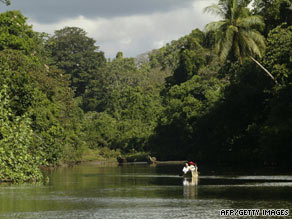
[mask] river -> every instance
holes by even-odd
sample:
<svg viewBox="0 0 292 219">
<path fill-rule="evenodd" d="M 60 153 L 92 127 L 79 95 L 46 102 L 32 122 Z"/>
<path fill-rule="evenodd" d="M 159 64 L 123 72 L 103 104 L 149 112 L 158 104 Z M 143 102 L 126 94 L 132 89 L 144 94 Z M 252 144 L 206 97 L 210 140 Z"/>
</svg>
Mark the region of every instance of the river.
<svg viewBox="0 0 292 219">
<path fill-rule="evenodd" d="M 140 218 L 151 219 L 168 218 L 221 218 L 220 213 L 221 209 L 268 209 L 287 209 L 292 213 L 292 174 L 275 175 L 250 172 L 246 173 L 222 172 L 200 168 L 201 173 L 198 181 L 189 179 L 185 180 L 180 176 L 182 165 L 161 165 L 151 166 L 147 164 L 129 164 L 121 166 L 114 165 L 110 166 L 102 166 L 94 164 L 83 164 L 71 167 L 58 168 L 46 173 L 50 180 L 47 184 L 0 185 L 0 218 L 106 218 L 125 218 L 129 219 Z"/>
</svg>

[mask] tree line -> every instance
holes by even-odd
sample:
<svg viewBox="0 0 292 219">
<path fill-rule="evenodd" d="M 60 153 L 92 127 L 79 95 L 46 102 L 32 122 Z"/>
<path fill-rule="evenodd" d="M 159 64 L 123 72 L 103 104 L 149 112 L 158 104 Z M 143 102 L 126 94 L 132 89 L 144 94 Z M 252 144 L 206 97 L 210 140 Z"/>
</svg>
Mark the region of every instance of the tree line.
<svg viewBox="0 0 292 219">
<path fill-rule="evenodd" d="M 195 29 L 190 34 L 172 42 L 161 48 L 150 52 L 142 59 L 124 58 L 122 52 L 118 52 L 115 58 L 107 59 L 96 43 L 83 29 L 76 27 L 66 27 L 57 31 L 52 35 L 36 32 L 27 24 L 26 19 L 19 11 L 10 11 L 0 14 L 0 169 L 0 181 L 38 181 L 43 178 L 39 166 L 56 165 L 65 161 L 74 162 L 80 160 L 87 149 L 109 149 L 120 155 L 141 152 L 145 152 L 162 160 L 194 159 L 203 162 L 240 164 L 250 162 L 262 165 L 288 165 L 290 161 L 289 153 L 291 149 L 292 101 L 291 65 L 292 61 L 292 5 L 290 0 L 254 0 L 252 10 L 247 6 L 252 2 L 248 0 L 219 0 L 218 4 L 207 7 L 204 11 L 219 14 L 221 21 L 209 23 L 204 30 Z M 1 2 L 9 4 L 9 0 Z"/>
</svg>

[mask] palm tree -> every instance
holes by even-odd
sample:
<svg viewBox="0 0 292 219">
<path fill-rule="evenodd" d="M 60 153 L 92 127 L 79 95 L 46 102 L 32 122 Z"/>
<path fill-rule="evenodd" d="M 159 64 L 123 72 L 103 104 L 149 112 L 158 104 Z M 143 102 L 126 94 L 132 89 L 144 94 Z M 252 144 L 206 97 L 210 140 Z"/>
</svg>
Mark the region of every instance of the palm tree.
<svg viewBox="0 0 292 219">
<path fill-rule="evenodd" d="M 251 15 L 250 11 L 247 6 L 249 1 L 247 0 L 219 0 L 219 4 L 214 4 L 205 8 L 203 12 L 208 12 L 217 15 L 223 19 L 215 22 L 208 23 L 205 28 L 206 32 L 214 31 L 217 41 L 216 46 L 216 50 L 219 55 L 220 60 L 224 62 L 228 57 L 232 57 L 238 59 L 242 63 L 244 59 L 248 57 L 258 65 L 275 81 L 274 76 L 255 59 L 254 56 L 262 57 L 262 52 L 265 47 L 265 39 L 257 29 L 262 29 L 265 25 L 261 16 Z"/>
</svg>

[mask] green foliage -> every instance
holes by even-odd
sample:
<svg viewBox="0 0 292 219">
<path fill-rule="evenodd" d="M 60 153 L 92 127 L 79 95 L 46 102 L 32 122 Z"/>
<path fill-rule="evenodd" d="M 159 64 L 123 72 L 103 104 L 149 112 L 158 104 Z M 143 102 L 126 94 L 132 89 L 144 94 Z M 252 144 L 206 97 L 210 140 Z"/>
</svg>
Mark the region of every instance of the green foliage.
<svg viewBox="0 0 292 219">
<path fill-rule="evenodd" d="M 292 103 L 291 99 L 292 85 L 292 66 L 291 62 L 292 58 L 291 48 L 292 44 L 292 26 L 287 26 L 287 24 L 283 24 L 270 31 L 267 40 L 267 50 L 265 60 L 267 65 L 277 77 L 280 83 L 273 93 L 273 97 L 269 103 L 271 109 L 265 124 L 262 129 L 261 145 L 265 159 L 274 162 L 280 162 L 289 165 L 290 159 L 288 155 L 291 150 L 291 135 L 292 137 L 291 128 L 292 120 L 291 115 Z"/>
<path fill-rule="evenodd" d="M 198 133 L 196 133 L 196 143 L 200 146 L 198 150 L 201 155 L 201 159 L 207 159 L 214 162 L 226 162 L 243 164 L 245 162 L 257 162 L 262 160 L 259 141 L 261 134 L 259 130 L 263 124 L 267 117 L 269 110 L 268 102 L 272 95 L 270 91 L 272 86 L 271 81 L 266 79 L 259 69 L 255 68 L 251 62 L 247 62 L 242 65 L 238 63 L 233 65 L 230 69 L 232 77 L 229 85 L 225 87 L 223 97 L 212 109 L 209 113 L 202 117 L 198 124 Z"/>
<path fill-rule="evenodd" d="M 98 51 L 99 47 L 95 45 L 95 40 L 86 36 L 86 32 L 80 28 L 74 27 L 66 27 L 62 29 L 55 31 L 55 35 L 50 38 L 49 39 L 46 44 L 46 47 L 50 52 L 55 64 L 58 68 L 62 70 L 71 77 L 71 85 L 76 97 L 82 96 L 86 91 L 88 86 L 93 83 L 95 87 L 100 86 L 100 79 L 102 72 L 102 67 L 105 63 L 105 58 L 103 52 Z"/>
<path fill-rule="evenodd" d="M 87 137 L 87 142 L 90 148 L 104 147 L 108 147 L 112 149 L 119 149 L 123 152 L 128 152 L 133 150 L 138 151 L 146 150 L 146 144 L 149 137 L 153 132 L 157 118 L 160 112 L 160 104 L 159 89 L 162 83 L 160 77 L 164 77 L 154 74 L 146 63 L 138 67 L 133 58 L 124 58 L 120 51 L 114 60 L 108 61 L 105 70 L 105 77 L 101 79 L 103 86 L 100 92 L 96 91 L 91 98 L 99 102 L 99 106 L 94 109 L 98 112 L 90 112 L 86 113 L 84 123 L 84 131 Z M 89 96 L 89 92 L 84 99 L 85 102 Z M 97 87 L 92 87 L 93 92 Z"/>
<path fill-rule="evenodd" d="M 285 22 L 289 25 L 292 25 L 292 4 L 290 0 L 255 0 L 253 3 L 253 10 L 255 14 L 258 14 L 262 16 L 266 25 L 265 30 L 265 35 L 267 36 L 270 30 L 274 29 L 276 27 L 281 24 Z"/>
<path fill-rule="evenodd" d="M 122 52 L 118 52 L 115 58 L 107 61 L 94 40 L 88 37 L 84 30 L 74 27 L 67 27 L 57 31 L 52 37 L 34 32 L 20 12 L 7 12 L 0 14 L 0 180 L 18 182 L 40 180 L 42 176 L 39 169 L 39 165 L 54 165 L 64 161 L 75 162 L 80 160 L 105 159 L 114 159 L 120 156 L 126 156 L 128 161 L 141 161 L 150 153 L 161 159 L 194 159 L 204 161 L 229 162 L 266 161 L 290 163 L 291 139 L 292 82 L 291 74 L 292 52 L 291 2 L 286 0 L 255 0 L 252 12 L 248 9 L 249 0 L 219 0 L 218 4 L 205 9 L 220 16 L 223 20 L 207 24 L 205 33 L 197 29 L 188 35 L 170 43 L 163 47 L 148 54 L 149 61 L 142 61 L 132 58 L 124 58 Z M 252 55 L 262 57 L 263 63 L 276 77 L 279 83 L 275 85 L 262 74 L 259 68 L 244 58 L 249 57 L 253 60 Z M 258 32 L 264 28 L 262 15 L 266 24 L 266 39 Z M 10 2 L 1 0 L 4 4 Z"/>
<path fill-rule="evenodd" d="M 133 58 L 123 58 L 122 52 L 119 52 L 114 60 L 107 62 L 106 66 L 105 66 L 103 75 L 99 79 L 96 83 L 91 82 L 88 89 L 85 94 L 83 101 L 85 105 L 89 106 L 88 109 L 101 112 L 105 110 L 111 102 L 111 96 L 114 91 L 121 92 L 126 86 L 130 86 L 134 87 L 140 85 L 143 80 L 144 75 L 138 68 Z"/>
<path fill-rule="evenodd" d="M 209 111 L 221 96 L 221 91 L 224 84 L 215 78 L 210 79 L 200 76 L 195 76 L 180 85 L 176 85 L 172 87 L 165 96 L 164 102 L 165 108 L 161 116 L 157 127 L 151 141 L 152 151 L 158 158 L 166 160 L 169 159 L 184 159 L 194 157 L 194 151 L 197 146 L 193 146 L 193 137 L 199 127 L 195 126 L 202 116 L 209 112 Z"/>
<path fill-rule="evenodd" d="M 3 92 L 7 93 L 8 102 L 0 116 L 5 116 L 8 112 L 11 127 L 15 127 L 16 132 L 9 131 L 6 120 L 3 126 L 3 143 L 6 142 L 7 150 L 4 159 L 15 162 L 4 167 L 5 173 L 3 171 L 0 181 L 18 181 L 41 180 L 39 165 L 54 165 L 65 159 L 70 160 L 75 160 L 81 156 L 82 150 L 84 143 L 81 139 L 81 128 L 80 121 L 82 114 L 73 97 L 73 93 L 69 86 L 69 79 L 63 72 L 48 64 L 50 58 L 48 57 L 43 44 L 44 43 L 43 36 L 34 32 L 25 22 L 26 18 L 18 12 L 7 12 L 0 15 L 0 19 L 3 37 L 0 41 L 1 45 L 0 56 L 0 87 L 7 86 Z"/>
<path fill-rule="evenodd" d="M 291 114 L 292 106 L 292 102 L 291 98 L 292 92 L 292 86 L 291 82 L 280 89 L 274 94 L 274 98 L 270 101 L 271 110 L 267 120 L 265 126 L 262 127 L 261 145 L 261 149 L 263 152 L 263 158 L 265 161 L 283 164 L 286 166 L 290 166 L 291 162 L 290 155 L 292 151 L 291 146 L 291 138 L 292 134 L 291 130 L 292 120 Z"/>
<path fill-rule="evenodd" d="M 156 121 L 160 111 L 160 97 L 152 91 L 144 91 L 139 87 L 134 88 L 126 87 L 122 91 L 114 90 L 111 97 L 110 102 L 106 111 L 98 113 L 94 112 L 88 112 L 85 117 L 85 132 L 88 139 L 89 148 L 104 147 L 108 147 L 112 149 L 119 149 L 124 152 L 128 152 L 132 150 L 140 151 L 146 149 L 146 144 L 149 137 L 153 132 L 153 130 L 156 125 Z"/>
<path fill-rule="evenodd" d="M 30 121 L 26 115 L 18 116 L 13 116 L 13 113 L 10 107 L 10 103 L 9 96 L 7 90 L 7 85 L 3 84 L 0 87 L 0 133 L 0 181 L 24 182 L 25 181 L 37 181 L 43 178 L 39 168 L 39 164 L 43 164 L 42 157 L 42 151 L 36 151 L 32 150 L 31 145 L 33 141 L 33 131 L 30 126 Z"/>
<path fill-rule="evenodd" d="M 82 155 L 82 161 L 109 161 L 116 162 L 118 157 L 121 156 L 121 152 L 118 150 L 112 150 L 107 147 L 101 147 L 103 148 L 86 149 Z"/>
<path fill-rule="evenodd" d="M 34 74 L 38 74 L 39 78 L 43 78 L 42 75 L 47 73 L 44 67 L 41 68 L 39 64 L 29 57 L 25 56 L 22 52 L 14 50 L 5 50 L 0 53 L 1 73 L 0 75 L 2 80 L 5 80 L 9 87 L 8 91 L 11 99 L 11 108 L 14 115 L 21 116 L 30 111 L 30 117 L 32 120 L 30 125 L 34 131 L 35 138 L 34 138 L 32 146 L 36 150 L 42 150 L 44 153 L 44 160 L 50 163 L 56 163 L 62 156 L 61 149 L 64 143 L 63 139 L 64 137 L 64 130 L 58 118 L 60 112 L 58 108 L 59 103 L 56 101 L 50 100 L 47 95 L 38 89 L 45 89 L 38 81 L 33 81 Z M 57 97 L 46 87 L 46 92 L 51 93 L 51 98 Z M 51 85 L 47 79 L 46 81 L 46 85 Z"/>
<path fill-rule="evenodd" d="M 37 51 L 38 34 L 32 31 L 32 27 L 26 24 L 26 18 L 18 11 L 9 11 L 0 14 L 0 50 L 7 49 L 13 49 L 23 51 L 26 55 L 30 55 L 32 56 L 36 55 Z"/>
<path fill-rule="evenodd" d="M 173 74 L 173 76 L 167 79 L 168 85 L 169 86 L 182 83 L 190 79 L 196 74 L 198 74 L 200 67 L 205 65 L 206 63 L 206 51 L 202 46 L 201 44 L 203 43 L 204 35 L 203 33 L 197 30 L 196 32 L 203 36 L 196 37 L 195 32 L 194 30 L 192 33 L 193 34 L 189 36 L 187 41 L 184 47 L 179 54 L 179 63 Z"/>
<path fill-rule="evenodd" d="M 147 152 L 133 152 L 129 153 L 122 157 L 125 158 L 127 162 L 147 162 L 148 160 L 149 153 Z"/>
<path fill-rule="evenodd" d="M 157 50 L 154 50 L 149 54 L 150 64 L 152 68 L 159 67 L 166 71 L 169 67 L 169 69 L 172 70 L 176 68 L 178 63 L 178 53 L 184 45 L 186 41 L 186 37 L 183 37 L 176 41 L 172 41 L 169 45 L 169 43 L 165 46 Z"/>
<path fill-rule="evenodd" d="M 94 148 L 101 147 L 113 147 L 115 140 L 119 133 L 117 127 L 117 122 L 113 117 L 108 114 L 104 112 L 89 112 L 85 114 L 84 123 L 84 134 L 85 132 L 88 147 L 92 149 Z"/>
<path fill-rule="evenodd" d="M 189 35 L 179 38 L 181 39 L 171 41 L 171 43 L 168 43 L 163 47 L 157 50 L 153 50 L 149 55 L 149 61 L 151 68 L 160 68 L 167 72 L 169 71 L 173 71 L 178 68 L 178 66 L 180 63 L 180 54 L 182 50 L 186 49 L 190 50 L 199 48 L 206 45 L 207 43 L 204 33 L 198 29 L 194 29 Z"/>
<path fill-rule="evenodd" d="M 271 71 L 276 77 L 278 81 L 283 85 L 292 81 L 292 76 L 291 72 L 292 66 L 292 50 L 291 52 L 292 44 L 292 26 L 287 26 L 287 24 L 283 24 L 270 31 L 267 40 L 267 47 L 265 59 L 265 64 Z"/>
</svg>

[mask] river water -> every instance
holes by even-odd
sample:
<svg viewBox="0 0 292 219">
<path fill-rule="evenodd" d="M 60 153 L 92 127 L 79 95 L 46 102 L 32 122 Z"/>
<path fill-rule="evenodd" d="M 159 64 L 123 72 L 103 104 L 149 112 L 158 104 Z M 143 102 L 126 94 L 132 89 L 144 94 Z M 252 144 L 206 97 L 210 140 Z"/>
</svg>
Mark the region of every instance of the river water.
<svg viewBox="0 0 292 219">
<path fill-rule="evenodd" d="M 185 180 L 180 176 L 182 165 L 162 165 L 152 166 L 145 164 L 129 164 L 121 166 L 103 166 L 92 164 L 83 164 L 68 168 L 58 168 L 47 173 L 50 180 L 45 184 L 8 185 L 4 184 L 0 185 L 0 218 L 105 218 L 125 218 L 130 219 L 139 218 L 146 219 L 153 218 L 157 219 L 162 218 L 221 218 L 219 209 L 269 209 L 289 209 L 292 215 L 292 174 L 271 175 L 251 172 L 247 173 L 219 172 L 208 170 L 200 167 L 200 176 L 198 181 L 190 179 Z"/>
</svg>

